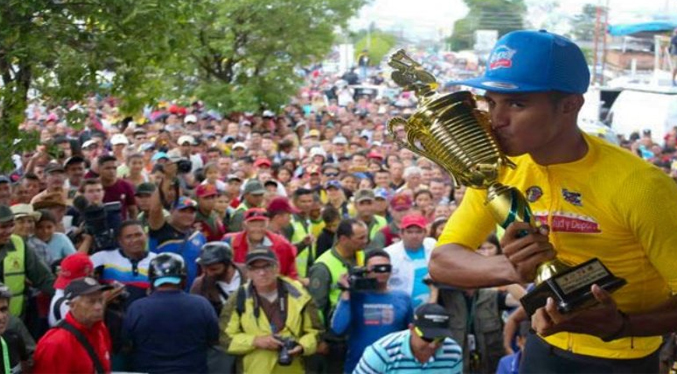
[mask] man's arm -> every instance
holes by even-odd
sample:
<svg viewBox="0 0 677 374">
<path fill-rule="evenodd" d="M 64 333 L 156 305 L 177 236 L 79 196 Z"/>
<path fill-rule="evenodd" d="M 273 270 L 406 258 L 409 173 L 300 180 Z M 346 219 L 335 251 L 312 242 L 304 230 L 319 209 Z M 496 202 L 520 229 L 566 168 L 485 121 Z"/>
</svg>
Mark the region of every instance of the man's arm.
<svg viewBox="0 0 677 374">
<path fill-rule="evenodd" d="M 331 331 L 337 335 L 343 335 L 349 329 L 351 322 L 351 309 L 350 292 L 346 290 L 341 292 L 341 297 L 332 316 L 330 324 Z M 348 287 L 347 274 L 341 277 L 340 283 L 345 287 Z"/>
<path fill-rule="evenodd" d="M 555 257 L 555 252 L 548 240 L 548 227 L 537 229 L 524 222 L 517 222 L 510 225 L 506 231 L 501 242 L 504 254 L 496 256 L 483 256 L 470 249 L 455 243 L 446 244 L 436 248 L 432 253 L 429 265 L 431 277 L 437 282 L 464 288 L 482 288 L 517 283 L 528 283 L 534 279 L 536 269 L 542 263 Z M 527 236 L 522 236 L 524 231 L 528 232 Z"/>
<path fill-rule="evenodd" d="M 165 223 L 165 218 L 163 212 L 164 207 L 163 206 L 160 197 L 160 188 L 167 188 L 166 184 L 170 183 L 164 179 L 162 179 L 158 187 L 151 196 L 149 213 L 148 214 L 148 224 L 150 229 L 155 230 L 159 230 Z"/>
<path fill-rule="evenodd" d="M 303 347 L 303 355 L 308 356 L 314 354 L 316 351 L 320 336 L 324 330 L 321 322 L 319 318 L 319 314 L 315 304 L 312 300 L 306 304 L 303 313 L 303 330 L 302 335 L 299 339 L 298 343 Z"/>
<path fill-rule="evenodd" d="M 41 291 L 50 296 L 53 296 L 54 292 L 53 284 L 55 280 L 54 276 L 51 272 L 48 267 L 43 261 L 39 259 L 33 250 L 24 244 L 25 252 L 25 266 L 27 279 L 31 282 L 33 287 L 37 288 Z"/>
<path fill-rule="evenodd" d="M 323 322 L 327 321 L 328 316 L 324 314 L 328 311 L 329 300 L 328 296 L 330 287 L 331 276 L 326 266 L 322 263 L 318 263 L 311 267 L 309 278 L 309 292 L 316 304 Z"/>
<path fill-rule="evenodd" d="M 254 344 L 255 336 L 243 332 L 240 323 L 240 316 L 236 309 L 236 305 L 238 293 L 236 292 L 231 295 L 222 312 L 220 318 L 221 334 L 220 339 L 220 343 L 223 349 L 230 353 L 243 355 L 252 352 L 255 348 Z"/>
</svg>

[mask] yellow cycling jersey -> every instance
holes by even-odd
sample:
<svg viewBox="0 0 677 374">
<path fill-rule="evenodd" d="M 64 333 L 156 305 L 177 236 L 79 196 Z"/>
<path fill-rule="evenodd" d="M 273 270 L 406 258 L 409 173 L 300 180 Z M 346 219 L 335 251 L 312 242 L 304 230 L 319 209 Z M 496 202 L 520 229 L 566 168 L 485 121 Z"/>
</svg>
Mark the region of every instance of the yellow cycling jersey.
<svg viewBox="0 0 677 374">
<path fill-rule="evenodd" d="M 550 227 L 550 240 L 561 259 L 576 264 L 597 257 L 616 275 L 626 279 L 628 284 L 612 294 L 620 310 L 630 314 L 647 311 L 666 301 L 677 287 L 677 184 L 660 170 L 627 151 L 595 137 L 584 134 L 589 150 L 582 159 L 569 163 L 545 166 L 537 165 L 528 154 L 514 158 L 517 168 L 503 170 L 499 178 L 501 183 L 516 187 L 524 193 L 536 218 Z M 460 206 L 449 220 L 437 245 L 455 243 L 473 249 L 478 248 L 496 224 L 485 207 L 486 190 L 469 189 Z M 552 345 L 575 353 L 599 357 L 623 359 L 640 358 L 653 353 L 661 345 L 661 337 L 637 337 L 620 339 L 607 343 L 590 335 L 567 333 L 558 333 L 545 339 Z"/>
</svg>

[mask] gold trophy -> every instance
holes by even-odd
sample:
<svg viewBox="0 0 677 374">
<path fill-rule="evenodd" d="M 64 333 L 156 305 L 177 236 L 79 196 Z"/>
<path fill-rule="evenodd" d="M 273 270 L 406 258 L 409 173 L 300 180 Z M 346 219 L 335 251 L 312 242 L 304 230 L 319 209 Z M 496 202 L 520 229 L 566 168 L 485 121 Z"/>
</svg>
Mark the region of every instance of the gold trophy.
<svg viewBox="0 0 677 374">
<path fill-rule="evenodd" d="M 401 49 L 390 57 L 389 65 L 394 69 L 391 78 L 406 91 L 414 91 L 419 101 L 416 112 L 406 119 L 395 117 L 388 122 L 388 130 L 400 145 L 436 163 L 450 174 L 457 185 L 488 190 L 485 204 L 498 224 L 505 228 L 513 222 L 526 222 L 532 225 L 536 224 L 528 203 L 523 194 L 517 189 L 497 182 L 499 172 L 502 167 L 516 167 L 501 151 L 491 129 L 488 113 L 478 109 L 475 96 L 467 91 L 463 91 L 442 95 L 434 91 L 437 86 L 435 78 Z M 566 313 L 593 305 L 597 302 L 590 290 L 593 283 L 612 293 L 626 283 L 624 279 L 616 277 L 596 258 L 576 266 L 571 266 L 556 258 L 539 265 L 535 281 L 536 287 L 520 300 L 529 315 L 545 304 L 548 297 L 553 297 L 560 312 Z M 407 139 L 399 139 L 394 135 L 399 127 L 404 127 Z"/>
</svg>

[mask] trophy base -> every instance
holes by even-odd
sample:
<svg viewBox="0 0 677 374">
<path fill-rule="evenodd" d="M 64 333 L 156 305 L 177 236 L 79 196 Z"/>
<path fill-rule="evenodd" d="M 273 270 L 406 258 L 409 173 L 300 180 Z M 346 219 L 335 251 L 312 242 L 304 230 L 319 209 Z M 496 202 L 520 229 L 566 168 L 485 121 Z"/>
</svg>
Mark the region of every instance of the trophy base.
<svg viewBox="0 0 677 374">
<path fill-rule="evenodd" d="M 559 312 L 564 314 L 589 307 L 597 303 L 591 290 L 591 285 L 596 284 L 608 292 L 612 292 L 626 284 L 626 280 L 615 276 L 596 258 L 570 268 L 564 272 L 556 274 L 539 284 L 531 291 L 524 296 L 520 302 L 530 317 L 537 309 L 546 305 L 547 298 L 551 297 L 555 300 Z"/>
</svg>

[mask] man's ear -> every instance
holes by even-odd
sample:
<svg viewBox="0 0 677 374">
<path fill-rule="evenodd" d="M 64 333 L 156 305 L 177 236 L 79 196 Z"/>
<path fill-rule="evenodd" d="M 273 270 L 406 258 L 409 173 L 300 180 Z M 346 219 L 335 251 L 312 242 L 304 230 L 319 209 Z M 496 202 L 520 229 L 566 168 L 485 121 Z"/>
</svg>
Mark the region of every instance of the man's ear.
<svg viewBox="0 0 677 374">
<path fill-rule="evenodd" d="M 577 114 L 582 107 L 584 103 L 584 99 L 583 95 L 579 94 L 570 95 L 562 99 L 560 106 L 561 110 L 563 114 Z"/>
</svg>

